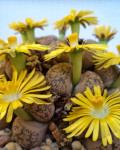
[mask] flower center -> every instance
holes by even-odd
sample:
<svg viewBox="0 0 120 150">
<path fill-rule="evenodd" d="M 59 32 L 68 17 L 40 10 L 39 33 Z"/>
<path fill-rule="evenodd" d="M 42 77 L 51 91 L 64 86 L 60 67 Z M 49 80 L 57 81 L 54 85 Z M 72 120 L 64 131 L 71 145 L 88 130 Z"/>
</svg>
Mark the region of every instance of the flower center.
<svg viewBox="0 0 120 150">
<path fill-rule="evenodd" d="M 4 101 L 9 102 L 11 102 L 20 98 L 21 96 L 21 94 L 17 92 L 18 85 L 14 83 L 11 81 L 9 81 L 5 87 L 4 84 L 0 90 L 1 91 L 2 91 Z"/>
<path fill-rule="evenodd" d="M 8 38 L 8 42 L 11 49 L 14 49 L 17 45 L 17 37 L 12 36 Z"/>
<path fill-rule="evenodd" d="M 96 95 L 98 96 L 93 96 L 91 100 L 91 102 L 95 108 L 101 108 L 103 104 L 104 99 L 103 96 L 100 96 Z"/>
<path fill-rule="evenodd" d="M 92 117 L 97 118 L 103 118 L 109 114 L 109 109 L 105 103 L 104 102 L 104 97 L 102 96 L 93 96 L 93 99 L 92 97 L 91 102 L 93 106 L 93 108 L 92 108 L 90 113 Z"/>
<path fill-rule="evenodd" d="M 77 45 L 78 45 L 78 34 L 76 33 L 73 34 L 68 36 L 68 40 L 71 47 L 73 47 Z"/>
</svg>

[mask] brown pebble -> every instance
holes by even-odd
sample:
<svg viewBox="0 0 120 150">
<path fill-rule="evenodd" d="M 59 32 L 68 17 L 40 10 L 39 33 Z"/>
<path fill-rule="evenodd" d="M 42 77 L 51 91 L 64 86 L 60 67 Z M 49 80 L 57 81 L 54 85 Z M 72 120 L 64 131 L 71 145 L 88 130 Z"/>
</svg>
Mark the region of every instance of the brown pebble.
<svg viewBox="0 0 120 150">
<path fill-rule="evenodd" d="M 33 103 L 35 104 L 28 105 L 30 104 L 26 105 L 26 110 L 37 120 L 41 122 L 49 122 L 54 114 L 55 108 L 54 104 L 46 105 L 40 105 Z"/>
<path fill-rule="evenodd" d="M 70 96 L 72 91 L 72 65 L 68 63 L 60 63 L 56 65 L 55 65 L 49 69 L 47 73 L 46 74 L 46 79 L 48 83 L 51 87 L 52 92 L 57 94 L 61 96 Z"/>
<path fill-rule="evenodd" d="M 10 136 L 4 135 L 6 136 L 0 136 L 0 147 L 2 147 L 8 143 L 12 140 Z"/>
<path fill-rule="evenodd" d="M 119 73 L 119 68 L 116 66 L 111 66 L 108 68 L 104 68 L 100 69 L 96 68 L 95 69 L 94 71 L 101 77 L 104 83 L 105 88 L 106 87 L 110 87 L 113 82 L 114 82 L 117 77 Z"/>
<path fill-rule="evenodd" d="M 88 86 L 93 92 L 93 90 L 94 85 L 99 85 L 100 86 L 102 91 L 103 91 L 104 87 L 103 81 L 102 80 L 100 76 L 94 72 L 90 71 L 86 71 L 86 72 L 82 74 L 80 81 L 75 88 L 74 94 L 75 92 L 75 94 L 78 93 L 84 93 L 84 92 Z"/>
<path fill-rule="evenodd" d="M 21 120 L 18 116 L 14 121 L 12 127 L 12 132 L 17 143 L 21 145 L 22 147 L 30 149 L 35 147 L 40 146 L 41 143 L 46 134 L 46 129 L 47 131 L 48 124 L 46 124 L 34 121 L 25 121 Z"/>
</svg>

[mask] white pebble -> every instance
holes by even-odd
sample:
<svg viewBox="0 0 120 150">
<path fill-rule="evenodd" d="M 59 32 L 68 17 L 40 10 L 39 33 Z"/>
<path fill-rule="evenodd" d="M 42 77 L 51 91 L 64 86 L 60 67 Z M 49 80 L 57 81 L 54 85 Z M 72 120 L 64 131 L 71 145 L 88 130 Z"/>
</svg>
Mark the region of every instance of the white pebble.
<svg viewBox="0 0 120 150">
<path fill-rule="evenodd" d="M 22 150 L 22 149 L 17 143 L 11 142 L 9 143 L 4 147 L 7 148 L 9 150 Z"/>
<path fill-rule="evenodd" d="M 81 150 L 81 146 L 82 146 L 80 142 L 79 141 L 75 141 L 73 142 L 72 143 L 72 148 L 77 150 Z"/>
<path fill-rule="evenodd" d="M 49 138 L 46 139 L 46 144 L 48 145 L 52 144 L 52 140 Z"/>
<path fill-rule="evenodd" d="M 46 146 L 41 146 L 42 150 L 52 150 L 50 146 L 44 145 Z"/>
<path fill-rule="evenodd" d="M 8 128 L 4 128 L 6 129 L 0 130 L 0 135 L 11 135 L 11 130 Z"/>
<path fill-rule="evenodd" d="M 82 150 L 86 150 L 84 146 L 82 144 L 81 149 Z"/>
</svg>

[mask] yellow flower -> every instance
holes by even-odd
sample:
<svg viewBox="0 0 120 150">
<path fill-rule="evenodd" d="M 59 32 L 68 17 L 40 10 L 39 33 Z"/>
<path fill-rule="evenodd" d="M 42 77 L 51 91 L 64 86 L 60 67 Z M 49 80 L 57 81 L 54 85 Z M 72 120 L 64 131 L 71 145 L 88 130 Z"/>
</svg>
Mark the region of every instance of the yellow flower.
<svg viewBox="0 0 120 150">
<path fill-rule="evenodd" d="M 17 37 L 12 36 L 8 38 L 8 45 L 9 47 L 8 48 L 4 48 L 4 45 L 2 49 L 1 47 L 0 54 L 2 54 L 7 53 L 11 55 L 13 57 L 15 57 L 15 52 L 22 52 L 28 54 L 29 54 L 31 49 L 32 50 L 35 49 L 33 50 L 44 51 L 50 49 L 50 47 L 43 45 L 37 44 L 33 44 L 35 43 L 31 44 L 27 43 L 28 44 L 18 45 L 17 42 Z"/>
<path fill-rule="evenodd" d="M 26 23 L 18 22 L 14 22 L 8 26 L 10 27 L 10 28 L 17 31 L 21 33 L 25 32 L 28 27 L 31 28 L 39 27 L 39 28 L 43 29 L 43 27 L 48 25 L 47 19 L 46 18 L 41 21 L 37 22 L 33 22 L 35 21 L 30 18 L 26 18 Z"/>
<path fill-rule="evenodd" d="M 43 87 L 41 86 L 45 85 L 46 81 L 44 81 L 44 76 L 40 76 L 37 74 L 35 74 L 35 69 L 30 73 L 28 77 L 26 77 L 27 73 L 27 71 L 26 70 L 21 72 L 19 76 L 19 78 L 17 72 L 14 68 L 13 74 L 12 81 L 7 81 L 7 80 L 5 77 L 4 79 L 0 81 L 0 119 L 2 119 L 6 114 L 6 121 L 9 122 L 12 120 L 13 115 L 13 111 L 17 109 L 18 108 L 23 106 L 22 102 L 24 102 L 30 104 L 34 103 L 41 104 L 50 104 L 40 99 L 47 99 L 51 97 L 53 95 L 49 94 L 40 94 L 40 92 L 48 90 L 51 87 L 49 86 Z"/>
<path fill-rule="evenodd" d="M 54 22 L 54 29 L 59 29 L 59 31 L 64 31 L 69 29 L 70 25 L 67 24 L 67 22 L 66 24 L 62 18 L 61 20 Z"/>
<path fill-rule="evenodd" d="M 3 47 L 4 43 L 4 42 L 1 38 L 0 40 L 0 48 Z"/>
<path fill-rule="evenodd" d="M 26 31 L 26 27 L 24 23 L 20 22 L 13 22 L 13 23 L 9 25 L 9 28 L 17 31 L 18 32 L 22 33 Z"/>
<path fill-rule="evenodd" d="M 94 57 L 95 60 L 94 61 L 96 66 L 100 69 L 104 68 L 108 68 L 112 65 L 116 65 L 120 63 L 120 56 L 112 52 L 107 52 L 105 53 L 94 53 L 93 59 Z"/>
<path fill-rule="evenodd" d="M 78 34 L 76 33 L 73 34 L 68 36 L 68 41 L 69 45 L 61 44 L 60 43 L 60 47 L 57 47 L 55 51 L 50 52 L 50 53 L 45 55 L 45 60 L 47 61 L 63 53 L 64 52 L 72 52 L 80 49 L 88 51 L 92 51 L 92 49 L 96 50 L 97 51 L 103 51 L 107 49 L 108 47 L 108 46 L 100 44 L 90 44 L 84 45 L 86 44 L 78 45 Z"/>
<path fill-rule="evenodd" d="M 35 21 L 30 18 L 26 18 L 26 27 L 31 27 L 29 28 L 38 27 L 43 29 L 44 26 L 48 26 L 48 23 L 47 18 L 43 19 L 44 20 L 37 22 L 33 22 Z"/>
<path fill-rule="evenodd" d="M 114 39 L 114 35 L 115 35 L 117 31 L 114 29 L 111 31 L 110 32 L 111 28 L 110 26 L 98 25 L 98 26 L 94 28 L 94 34 L 97 38 L 101 40 L 105 40 L 106 39 L 108 41 L 112 39 L 113 37 Z"/>
<path fill-rule="evenodd" d="M 77 11 L 73 9 L 73 10 L 70 11 L 70 14 L 63 18 L 64 22 L 68 24 L 72 24 L 70 23 L 77 21 L 78 23 L 79 21 L 81 25 L 82 24 L 85 28 L 86 26 L 86 24 L 91 25 L 96 25 L 98 22 L 97 17 L 90 17 L 88 16 L 94 13 L 93 11 L 86 11 L 82 10 L 77 13 Z"/>
<path fill-rule="evenodd" d="M 85 96 L 80 93 L 76 94 L 76 98 L 71 98 L 72 102 L 79 106 L 75 107 L 73 107 L 73 109 L 64 121 L 70 121 L 75 119 L 75 122 L 71 125 L 63 130 L 67 131 L 66 132 L 66 133 L 70 133 L 68 136 L 68 138 L 79 135 L 86 130 L 85 138 L 87 138 L 93 133 L 92 139 L 95 141 L 98 139 L 99 133 L 99 129 L 100 131 L 103 145 L 106 146 L 108 141 L 109 144 L 112 144 L 112 139 L 111 130 L 117 138 L 120 138 L 120 115 L 119 117 L 120 109 L 120 96 L 119 98 L 120 92 L 117 90 L 112 94 L 107 97 L 107 90 L 104 90 L 103 96 L 101 95 L 101 91 L 100 86 L 94 86 L 94 95 L 92 92 L 89 88 L 84 92 Z"/>
</svg>

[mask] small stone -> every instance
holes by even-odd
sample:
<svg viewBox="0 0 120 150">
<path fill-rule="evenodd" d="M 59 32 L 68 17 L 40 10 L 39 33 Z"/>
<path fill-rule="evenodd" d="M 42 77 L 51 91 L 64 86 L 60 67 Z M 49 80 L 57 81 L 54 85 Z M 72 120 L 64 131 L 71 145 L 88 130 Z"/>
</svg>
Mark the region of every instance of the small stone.
<svg viewBox="0 0 120 150">
<path fill-rule="evenodd" d="M 31 149 L 35 147 L 40 146 L 40 145 L 46 134 L 47 129 L 48 125 L 47 123 L 45 124 L 46 123 L 42 123 L 35 121 L 24 121 L 22 120 L 18 117 L 17 116 L 13 123 L 12 128 L 12 132 L 17 143 L 21 145 L 24 148 Z"/>
<path fill-rule="evenodd" d="M 72 148 L 77 150 L 81 150 L 81 146 L 82 146 L 80 142 L 79 141 L 75 141 L 73 142 L 72 143 Z"/>
<path fill-rule="evenodd" d="M 87 72 L 83 73 L 79 82 L 75 88 L 74 94 L 75 92 L 75 94 L 78 93 L 84 93 L 84 92 L 88 86 L 93 92 L 93 90 L 94 85 L 99 85 L 101 87 L 101 91 L 103 91 L 104 87 L 103 81 L 102 80 L 100 76 L 94 72 L 90 71 L 85 71 Z"/>
<path fill-rule="evenodd" d="M 50 146 L 45 145 L 45 146 L 40 147 L 43 149 L 41 150 L 52 150 Z"/>
<path fill-rule="evenodd" d="M 50 45 L 52 41 L 55 41 L 59 39 L 57 37 L 53 35 L 48 35 L 50 36 L 45 36 L 38 38 L 36 38 L 36 42 L 43 45 Z"/>
<path fill-rule="evenodd" d="M 70 96 L 72 91 L 72 86 L 73 88 L 72 83 L 72 65 L 68 63 L 60 63 L 56 65 L 55 65 L 49 69 L 47 73 L 46 74 L 46 79 L 48 83 L 51 87 L 52 92 L 57 94 L 61 96 Z"/>
<path fill-rule="evenodd" d="M 0 136 L 0 147 L 2 147 L 11 141 L 11 137 L 6 135 L 4 136 Z"/>
<path fill-rule="evenodd" d="M 6 129 L 0 130 L 0 136 L 3 135 L 11 135 L 11 130 L 7 128 L 4 128 Z"/>
<path fill-rule="evenodd" d="M 3 147 L 4 148 L 0 148 L 0 150 L 9 150 L 7 148 Z"/>
<path fill-rule="evenodd" d="M 22 149 L 17 143 L 11 142 L 9 143 L 5 146 L 7 149 L 8 150 L 22 150 Z"/>
<path fill-rule="evenodd" d="M 51 144 L 51 146 L 52 150 L 59 150 L 59 147 L 57 143 L 55 142 Z"/>
<path fill-rule="evenodd" d="M 52 140 L 48 138 L 46 140 L 46 144 L 48 145 L 52 144 Z"/>
<path fill-rule="evenodd" d="M 82 150 L 86 150 L 86 149 L 82 144 L 81 149 Z"/>
</svg>

